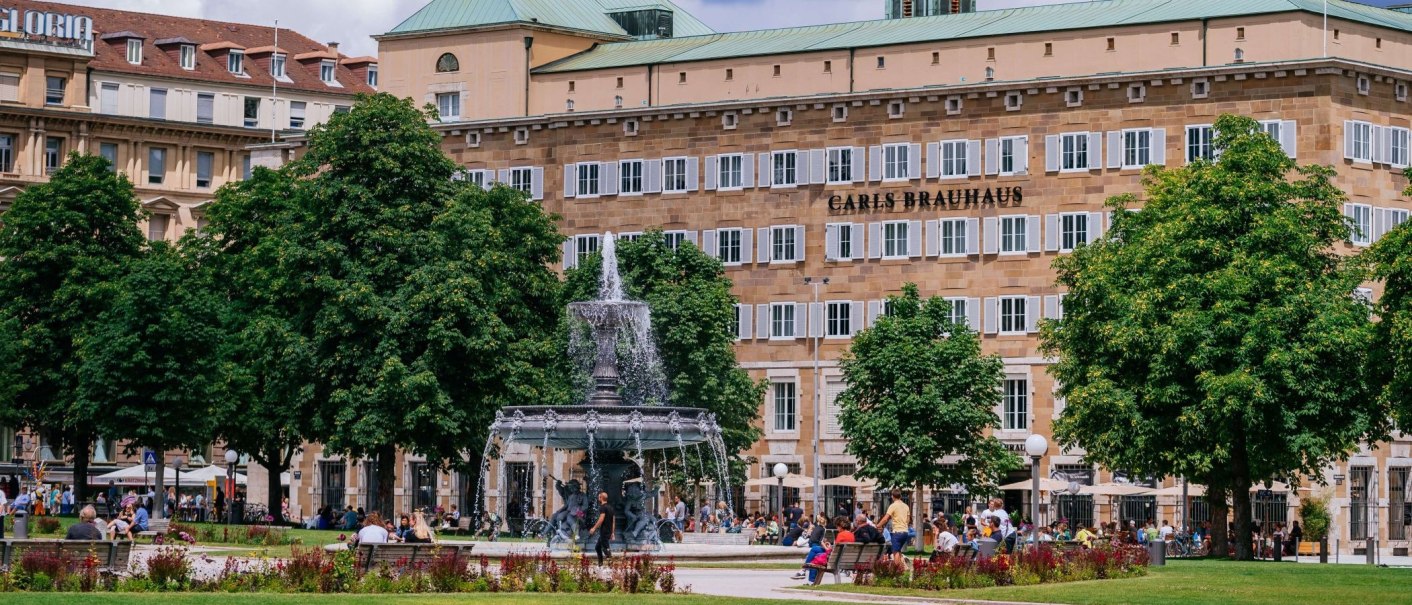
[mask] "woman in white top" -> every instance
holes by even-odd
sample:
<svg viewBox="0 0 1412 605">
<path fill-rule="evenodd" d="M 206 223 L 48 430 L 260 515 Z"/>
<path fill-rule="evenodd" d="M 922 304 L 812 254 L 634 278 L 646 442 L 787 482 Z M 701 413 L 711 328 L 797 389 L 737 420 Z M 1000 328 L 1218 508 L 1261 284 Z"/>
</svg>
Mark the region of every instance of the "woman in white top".
<svg viewBox="0 0 1412 605">
<path fill-rule="evenodd" d="M 949 522 L 943 519 L 938 522 L 939 533 L 936 542 L 936 551 L 951 554 L 955 554 L 955 549 L 959 543 L 959 539 L 951 530 Z"/>
<path fill-rule="evenodd" d="M 384 544 L 389 542 L 389 535 L 386 529 L 382 525 L 380 516 L 376 513 L 369 513 L 366 518 L 364 527 L 360 529 L 356 536 L 357 543 Z"/>
</svg>

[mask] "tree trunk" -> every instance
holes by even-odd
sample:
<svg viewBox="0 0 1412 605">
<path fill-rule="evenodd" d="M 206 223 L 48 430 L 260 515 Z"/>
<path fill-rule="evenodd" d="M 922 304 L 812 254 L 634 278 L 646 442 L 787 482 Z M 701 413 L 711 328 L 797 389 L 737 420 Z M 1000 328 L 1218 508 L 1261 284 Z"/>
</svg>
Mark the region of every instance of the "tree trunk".
<svg viewBox="0 0 1412 605">
<path fill-rule="evenodd" d="M 384 516 L 389 517 L 396 514 L 393 493 L 393 487 L 395 483 L 396 457 L 396 447 L 391 444 L 386 444 L 377 448 L 376 456 L 377 494 L 376 501 Z"/>
<path fill-rule="evenodd" d="M 282 485 L 279 477 L 288 467 L 288 458 L 279 445 L 271 445 L 261 451 L 260 459 L 254 460 L 267 470 L 267 513 L 282 524 L 289 520 L 283 516 L 282 497 Z"/>
<path fill-rule="evenodd" d="M 88 487 L 88 473 L 90 453 L 91 448 L 89 439 L 92 435 L 81 434 L 74 439 L 72 447 L 73 463 L 73 477 L 74 499 L 76 507 L 87 499 Z M 85 434 L 86 431 L 79 431 Z"/>
<path fill-rule="evenodd" d="M 1228 522 L 1227 520 L 1229 513 L 1226 488 L 1215 481 L 1208 481 L 1208 485 L 1206 498 L 1209 506 L 1211 529 L 1210 535 L 1211 541 L 1211 547 L 1208 555 L 1224 559 L 1229 548 Z"/>
<path fill-rule="evenodd" d="M 1236 559 L 1242 561 L 1253 560 L 1251 522 L 1250 489 L 1251 481 L 1248 462 L 1245 451 L 1246 445 L 1243 433 L 1236 431 L 1232 451 L 1232 479 L 1230 487 L 1235 520 L 1235 549 Z"/>
<path fill-rule="evenodd" d="M 917 538 L 916 547 L 920 553 L 925 554 L 925 526 L 926 520 L 925 509 L 923 503 L 923 484 L 920 482 L 915 483 L 914 502 L 916 509 L 913 520 Z"/>
<path fill-rule="evenodd" d="M 166 467 L 165 450 L 159 446 L 151 448 L 156 457 L 157 462 L 154 473 L 154 488 L 155 496 L 151 502 L 152 508 L 150 517 L 153 519 L 161 519 L 165 518 L 165 493 L 164 476 Z"/>
</svg>

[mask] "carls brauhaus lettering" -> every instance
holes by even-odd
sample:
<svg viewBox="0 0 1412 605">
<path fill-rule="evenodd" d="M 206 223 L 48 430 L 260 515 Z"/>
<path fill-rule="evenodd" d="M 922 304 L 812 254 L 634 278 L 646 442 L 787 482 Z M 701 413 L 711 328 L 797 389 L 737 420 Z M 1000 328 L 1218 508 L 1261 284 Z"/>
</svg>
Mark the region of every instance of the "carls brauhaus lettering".
<svg viewBox="0 0 1412 605">
<path fill-rule="evenodd" d="M 1020 207 L 1024 201 L 1023 187 L 1011 187 L 955 189 L 933 193 L 928 191 L 882 192 L 863 192 L 831 195 L 827 200 L 829 212 L 836 214 L 877 211 L 948 210 L 959 210 L 990 207 L 1011 208 Z"/>
</svg>

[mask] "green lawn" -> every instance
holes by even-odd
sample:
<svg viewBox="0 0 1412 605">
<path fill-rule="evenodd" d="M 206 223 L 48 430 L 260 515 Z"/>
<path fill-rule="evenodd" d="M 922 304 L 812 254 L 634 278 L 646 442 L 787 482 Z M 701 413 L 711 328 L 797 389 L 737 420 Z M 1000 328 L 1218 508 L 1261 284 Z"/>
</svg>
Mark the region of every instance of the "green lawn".
<svg viewBox="0 0 1412 605">
<path fill-rule="evenodd" d="M 891 595 L 1083 605 L 1122 605 L 1141 601 L 1146 605 L 1287 605 L 1305 603 L 1328 605 L 1371 603 L 1382 605 L 1412 605 L 1412 570 L 1376 568 L 1351 565 L 1319 565 L 1287 563 L 1210 561 L 1179 561 L 1169 561 L 1167 567 L 1154 567 L 1148 576 L 1130 579 L 936 592 L 856 587 L 850 584 L 824 585 L 825 590 Z"/>
<path fill-rule="evenodd" d="M 687 595 L 633 595 L 611 594 L 593 595 L 571 594 L 560 595 L 520 594 L 394 595 L 324 595 L 302 594 L 281 595 L 251 594 L 200 594 L 190 593 L 174 594 L 132 593 L 124 594 L 102 593 L 79 594 L 67 593 L 0 593 L 0 602 L 22 602 L 26 605 L 71 605 L 78 602 L 87 605 L 175 605 L 179 604 L 214 605 L 290 605 L 363 603 L 371 605 L 457 605 L 467 603 L 530 605 L 608 605 L 629 602 L 639 605 L 811 605 L 811 600 L 763 600 Z"/>
</svg>

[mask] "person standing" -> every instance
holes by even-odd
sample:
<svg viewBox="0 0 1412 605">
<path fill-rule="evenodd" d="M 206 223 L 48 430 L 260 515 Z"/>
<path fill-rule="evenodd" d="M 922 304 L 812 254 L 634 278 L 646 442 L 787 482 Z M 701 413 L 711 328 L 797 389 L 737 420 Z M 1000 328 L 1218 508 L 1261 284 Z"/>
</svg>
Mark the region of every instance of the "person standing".
<svg viewBox="0 0 1412 605">
<path fill-rule="evenodd" d="M 73 514 L 75 501 L 74 497 L 73 486 L 69 485 L 64 491 L 61 497 L 61 513 L 65 515 Z"/>
<path fill-rule="evenodd" d="M 4 539 L 4 523 L 9 511 L 9 501 L 3 485 L 0 485 L 0 539 Z"/>
<path fill-rule="evenodd" d="M 902 500 L 902 492 L 894 488 L 890 493 L 892 501 L 886 510 L 884 516 L 879 520 L 878 524 L 888 528 L 891 534 L 890 545 L 893 558 L 901 560 L 903 550 L 909 542 L 910 516 L 910 509 Z"/>
<path fill-rule="evenodd" d="M 107 496 L 107 517 L 112 518 L 116 516 L 121 493 L 116 486 L 114 481 L 110 481 L 108 485 Z"/>
<path fill-rule="evenodd" d="M 674 509 L 674 521 L 679 532 L 683 532 L 685 530 L 684 523 L 687 518 L 687 509 L 685 504 L 680 495 L 676 496 L 676 503 Z"/>
<path fill-rule="evenodd" d="M 605 557 L 611 558 L 610 544 L 615 528 L 615 512 L 609 503 L 607 492 L 600 492 L 598 497 L 599 507 L 599 516 L 589 533 L 591 534 L 596 532 L 598 536 L 595 548 L 598 564 L 601 568 L 604 563 Z"/>
<path fill-rule="evenodd" d="M 787 528 L 791 530 L 799 526 L 800 522 L 803 518 L 803 512 L 799 500 L 795 499 L 785 511 L 785 515 L 787 523 Z"/>
<path fill-rule="evenodd" d="M 1289 533 L 1290 546 L 1288 551 L 1291 556 L 1297 556 L 1299 552 L 1299 544 L 1302 540 L 1303 532 L 1298 520 L 1294 520 Z M 3 498 L 3 494 L 0 494 L 0 498 Z"/>
</svg>

